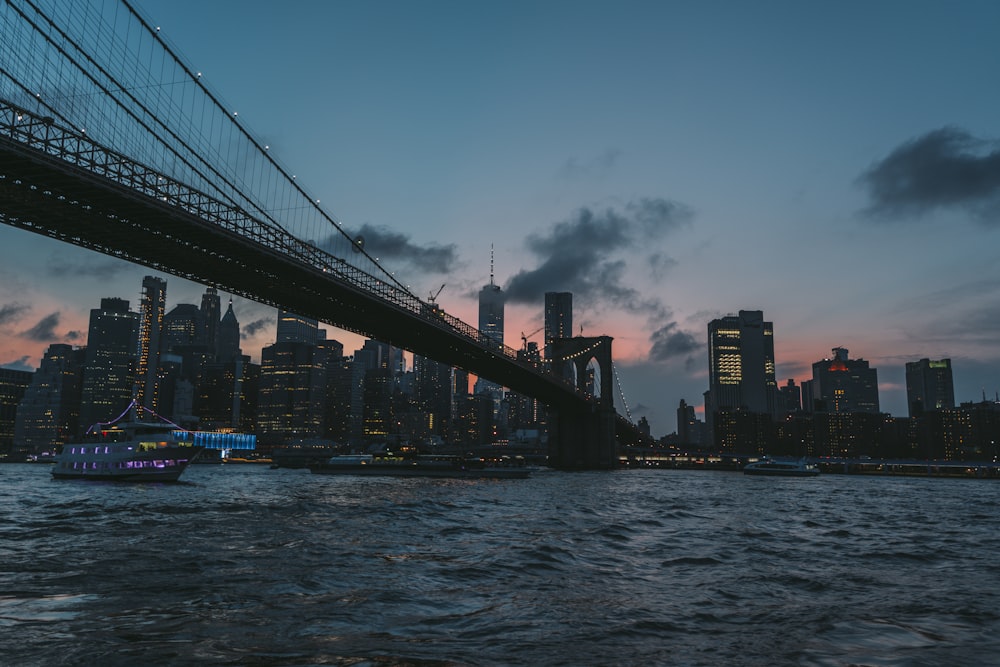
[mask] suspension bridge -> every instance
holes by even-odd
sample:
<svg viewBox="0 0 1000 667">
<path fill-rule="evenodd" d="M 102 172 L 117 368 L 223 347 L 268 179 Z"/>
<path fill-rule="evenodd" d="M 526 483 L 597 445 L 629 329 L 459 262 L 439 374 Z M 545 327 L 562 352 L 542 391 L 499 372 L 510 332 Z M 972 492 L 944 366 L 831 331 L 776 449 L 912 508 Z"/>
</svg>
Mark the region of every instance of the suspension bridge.
<svg viewBox="0 0 1000 667">
<path fill-rule="evenodd" d="M 423 301 L 369 253 L 360 237 L 353 237 L 242 122 L 159 34 L 159 29 L 127 0 L 4 0 L 0 7 L 0 222 L 213 287 L 364 335 L 470 372 L 542 402 L 550 412 L 550 464 L 567 469 L 611 468 L 617 464 L 619 446 L 642 438 L 633 423 L 615 412 L 610 336 L 558 340 L 547 363 L 533 362 L 442 310 L 433 300 Z M 585 391 L 583 369 L 592 362 L 599 367 L 600 392 Z"/>
</svg>

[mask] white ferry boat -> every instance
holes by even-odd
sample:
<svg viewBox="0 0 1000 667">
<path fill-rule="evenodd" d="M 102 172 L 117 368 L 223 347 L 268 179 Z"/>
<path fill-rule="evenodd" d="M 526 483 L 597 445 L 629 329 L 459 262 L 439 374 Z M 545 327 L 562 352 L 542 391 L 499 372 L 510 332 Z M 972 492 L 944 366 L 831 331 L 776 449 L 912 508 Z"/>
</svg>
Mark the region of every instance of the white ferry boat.
<svg viewBox="0 0 1000 667">
<path fill-rule="evenodd" d="M 205 448 L 186 441 L 187 433 L 172 424 L 133 422 L 93 431 L 81 442 L 67 443 L 56 457 L 51 473 L 57 479 L 115 480 L 141 482 L 172 482 L 177 480 L 187 467 Z"/>
</svg>

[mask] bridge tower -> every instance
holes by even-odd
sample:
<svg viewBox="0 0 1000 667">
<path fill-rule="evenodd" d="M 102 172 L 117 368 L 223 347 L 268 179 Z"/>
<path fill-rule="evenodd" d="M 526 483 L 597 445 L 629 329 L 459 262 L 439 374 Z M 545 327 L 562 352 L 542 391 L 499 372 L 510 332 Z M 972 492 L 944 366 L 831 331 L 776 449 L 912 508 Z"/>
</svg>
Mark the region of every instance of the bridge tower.
<svg viewBox="0 0 1000 667">
<path fill-rule="evenodd" d="M 552 370 L 563 377 L 569 377 L 575 372 L 577 388 L 592 394 L 595 398 L 580 408 L 555 408 L 550 416 L 549 451 L 549 465 L 563 469 L 610 469 L 616 467 L 618 458 L 613 390 L 613 372 L 611 350 L 612 336 L 588 337 L 579 337 L 554 339 L 551 344 L 552 356 Z M 599 371 L 599 380 L 587 372 L 592 361 Z"/>
</svg>

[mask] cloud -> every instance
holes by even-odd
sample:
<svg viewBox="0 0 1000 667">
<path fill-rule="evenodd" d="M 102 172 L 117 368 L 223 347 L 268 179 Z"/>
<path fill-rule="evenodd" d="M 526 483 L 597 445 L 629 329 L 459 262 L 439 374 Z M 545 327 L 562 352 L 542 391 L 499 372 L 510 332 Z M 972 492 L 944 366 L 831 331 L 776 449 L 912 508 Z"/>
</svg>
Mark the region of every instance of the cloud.
<svg viewBox="0 0 1000 667">
<path fill-rule="evenodd" d="M 58 325 L 60 320 L 60 312 L 55 312 L 48 315 L 43 318 L 31 328 L 18 334 L 20 337 L 39 342 L 50 342 L 54 340 L 58 340 L 59 336 L 55 333 L 55 329 Z"/>
<path fill-rule="evenodd" d="M 241 337 L 242 339 L 251 338 L 270 324 L 273 320 L 273 318 L 270 319 L 266 318 L 261 318 L 240 327 Z"/>
<path fill-rule="evenodd" d="M 630 411 L 634 417 L 637 416 L 647 415 L 652 412 L 652 408 L 642 403 L 638 403 L 638 404 L 630 408 Z"/>
<path fill-rule="evenodd" d="M 14 361 L 1 363 L 0 362 L 0 367 L 9 369 L 33 372 L 37 369 L 28 363 L 31 357 L 29 355 L 25 355 Z"/>
<path fill-rule="evenodd" d="M 653 278 L 657 280 L 662 280 L 671 269 L 678 264 L 677 260 L 662 253 L 657 252 L 651 255 L 647 258 Z"/>
<path fill-rule="evenodd" d="M 20 320 L 23 314 L 30 310 L 30 306 L 25 304 L 13 303 L 0 305 L 0 326 L 11 324 L 15 323 Z"/>
<path fill-rule="evenodd" d="M 659 198 L 646 198 L 626 204 L 622 210 L 609 208 L 599 212 L 584 206 L 569 219 L 555 224 L 547 232 L 530 235 L 526 241 L 527 249 L 540 260 L 535 268 L 521 270 L 510 279 L 505 287 L 507 299 L 515 303 L 539 303 L 546 291 L 569 291 L 583 299 L 613 303 L 631 311 L 658 307 L 661 315 L 666 310 L 654 299 L 645 299 L 635 290 L 624 283 L 625 260 L 615 255 L 628 250 L 640 250 L 667 233 L 690 223 L 693 216 L 691 209 L 681 203 Z"/>
<path fill-rule="evenodd" d="M 965 130 L 955 127 L 943 127 L 906 142 L 858 177 L 859 183 L 867 189 L 872 204 L 862 213 L 870 217 L 890 219 L 921 216 L 936 209 L 957 207 L 969 210 L 986 223 L 1000 224 L 1000 165 L 1000 149 L 988 150 L 997 143 L 974 138 Z"/>
<path fill-rule="evenodd" d="M 457 267 L 457 253 L 455 244 L 440 245 L 434 244 L 423 246 L 412 243 L 409 236 L 392 230 L 384 226 L 375 226 L 366 223 L 358 230 L 349 234 L 353 237 L 361 236 L 364 240 L 364 247 L 372 257 L 378 257 L 382 265 L 392 265 L 395 261 L 402 265 L 394 268 L 410 268 L 422 273 L 448 273 Z"/>
<path fill-rule="evenodd" d="M 652 333 L 650 337 L 652 344 L 649 355 L 651 361 L 669 361 L 673 359 L 686 357 L 704 348 L 694 337 L 691 333 L 680 330 L 675 322 L 671 322 Z"/>
</svg>

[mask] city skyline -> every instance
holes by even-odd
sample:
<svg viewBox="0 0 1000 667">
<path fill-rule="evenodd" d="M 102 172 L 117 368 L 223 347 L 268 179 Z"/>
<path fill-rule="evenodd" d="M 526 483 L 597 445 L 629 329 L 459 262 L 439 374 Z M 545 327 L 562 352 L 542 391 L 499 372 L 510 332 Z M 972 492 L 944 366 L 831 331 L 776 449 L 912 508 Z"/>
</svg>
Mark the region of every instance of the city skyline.
<svg viewBox="0 0 1000 667">
<path fill-rule="evenodd" d="M 1000 9 L 988 3 L 913 7 L 908 3 L 746 6 L 724 2 L 719 9 L 666 3 L 503 5 L 310 4 L 307 16 L 262 3 L 240 3 L 240 30 L 231 30 L 230 4 L 146 1 L 139 6 L 221 95 L 331 209 L 424 298 L 444 283 L 436 301 L 447 311 L 473 324 L 491 243 L 496 247 L 496 277 L 507 298 L 505 343 L 513 348 L 542 325 L 544 291 L 573 292 L 576 333 L 613 335 L 616 364 L 635 419 L 646 415 L 658 436 L 674 430 L 678 401 L 700 407 L 708 383 L 707 322 L 740 310 L 761 310 L 774 324 L 776 381 L 809 379 L 812 364 L 838 346 L 878 368 L 882 410 L 906 416 L 905 364 L 924 358 L 953 360 L 956 403 L 993 396 L 1000 387 L 1000 267 L 994 257 L 998 215 L 996 91 L 989 88 L 991 38 Z M 105 296 L 137 302 L 144 269 L 3 226 L 0 301 L 0 366 L 33 370 L 50 342 L 82 343 L 88 313 Z M 274 310 L 236 298 L 235 307 L 244 331 L 243 348 L 255 361 L 274 334 Z M 171 303 L 198 303 L 204 287 L 167 276 Z M 331 329 L 348 350 L 360 347 L 360 338 Z"/>
</svg>

